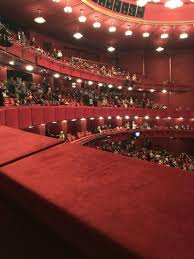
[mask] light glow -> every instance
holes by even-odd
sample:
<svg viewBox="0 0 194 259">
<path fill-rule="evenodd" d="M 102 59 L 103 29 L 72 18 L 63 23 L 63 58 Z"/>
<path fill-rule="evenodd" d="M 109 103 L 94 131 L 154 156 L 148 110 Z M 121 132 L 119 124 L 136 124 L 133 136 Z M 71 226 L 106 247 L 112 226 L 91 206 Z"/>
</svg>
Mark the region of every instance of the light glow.
<svg viewBox="0 0 194 259">
<path fill-rule="evenodd" d="M 84 36 L 80 33 L 78 32 L 74 34 L 73 33 L 73 37 L 77 39 L 80 39 Z"/>
</svg>

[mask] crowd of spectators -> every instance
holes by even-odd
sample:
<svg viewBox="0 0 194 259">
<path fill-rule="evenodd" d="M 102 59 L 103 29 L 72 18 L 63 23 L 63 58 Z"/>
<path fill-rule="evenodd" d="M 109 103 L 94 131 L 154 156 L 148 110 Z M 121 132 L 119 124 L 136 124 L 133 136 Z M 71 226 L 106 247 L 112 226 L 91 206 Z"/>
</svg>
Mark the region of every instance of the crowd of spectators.
<svg viewBox="0 0 194 259">
<path fill-rule="evenodd" d="M 0 93 L 1 105 L 7 104 L 6 100 L 10 98 L 14 100 L 14 105 L 55 105 L 78 106 L 82 106 L 109 107 L 121 107 L 128 108 L 132 107 L 152 109 L 165 109 L 168 107 L 165 105 L 157 104 L 152 101 L 142 92 L 139 98 L 133 96 L 133 93 L 128 91 L 124 89 L 120 90 L 116 88 L 110 89 L 106 86 L 99 87 L 98 85 L 90 87 L 84 85 L 80 85 L 78 87 L 74 88 L 65 85 L 58 87 L 51 86 L 46 78 L 41 82 L 37 84 L 28 81 L 24 81 L 20 78 L 11 78 L 5 82 L 0 82 Z"/>
<path fill-rule="evenodd" d="M 80 57 L 68 56 L 63 54 L 62 50 L 57 50 L 55 47 L 54 49 L 49 51 L 45 51 L 43 48 L 39 47 L 36 41 L 35 37 L 33 37 L 29 42 L 22 40 L 22 44 L 29 44 L 29 46 L 35 48 L 37 54 L 46 55 L 49 57 L 54 59 L 65 63 L 65 65 L 78 69 L 85 70 L 89 71 L 89 72 L 104 76 L 115 77 L 119 78 L 120 77 L 126 79 L 130 81 L 138 81 L 137 75 L 136 74 L 130 75 L 130 73 L 129 72 L 124 70 L 119 67 L 108 65 L 110 64 L 105 64 L 93 61 L 88 61 L 90 60 L 83 59 Z"/>
<path fill-rule="evenodd" d="M 194 157 L 191 156 L 185 153 L 177 154 L 179 155 L 172 154 L 161 148 L 159 146 L 155 148 L 152 148 L 152 145 L 151 140 L 147 139 L 142 147 L 142 145 L 140 145 L 136 144 L 136 140 L 132 139 L 127 141 L 109 142 L 107 141 L 98 147 L 99 149 L 117 154 L 120 154 L 126 156 L 143 160 L 145 160 L 164 165 L 171 167 L 173 167 L 192 172 L 194 171 Z"/>
</svg>

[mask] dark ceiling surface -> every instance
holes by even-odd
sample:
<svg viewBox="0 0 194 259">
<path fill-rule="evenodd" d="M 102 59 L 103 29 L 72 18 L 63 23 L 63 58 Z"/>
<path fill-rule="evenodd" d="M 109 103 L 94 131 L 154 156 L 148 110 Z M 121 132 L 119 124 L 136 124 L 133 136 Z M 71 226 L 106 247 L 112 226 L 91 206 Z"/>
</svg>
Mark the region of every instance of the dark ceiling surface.
<svg viewBox="0 0 194 259">
<path fill-rule="evenodd" d="M 101 13 L 84 4 L 81 0 L 71 0 L 70 3 L 73 9 L 73 13 L 69 14 L 65 13 L 63 9 L 68 1 L 62 0 L 58 3 L 56 3 L 51 0 L 5 0 L 7 1 L 0 0 L 0 16 L 1 16 L 8 20 L 30 29 L 53 37 L 67 43 L 73 44 L 76 46 L 90 48 L 94 50 L 104 50 L 109 46 L 113 46 L 119 50 L 125 51 L 129 49 L 145 49 L 152 48 L 154 49 L 159 46 L 170 49 L 177 48 L 194 48 L 194 30 L 193 25 L 178 25 L 174 26 L 170 25 L 163 25 L 151 24 L 147 25 L 134 22 L 130 22 L 114 18 Z M 42 9 L 42 15 L 48 21 L 44 24 L 37 24 L 33 21 L 37 14 L 38 9 Z M 86 23 L 81 23 L 77 20 L 80 14 L 80 9 L 84 9 L 84 14 L 87 18 Z M 92 25 L 98 15 L 98 19 L 102 24 L 101 28 L 95 29 Z M 189 32 L 189 38 L 182 40 L 178 39 L 181 32 Z M 83 34 L 83 38 L 79 40 L 74 39 L 72 35 L 76 32 L 80 32 Z M 113 33 L 108 32 L 108 28 L 111 24 L 112 23 L 117 27 L 117 31 Z M 169 38 L 163 40 L 159 37 L 164 30 L 169 33 Z M 127 37 L 124 35 L 128 25 L 133 32 L 133 35 Z M 151 33 L 149 38 L 143 38 L 142 33 L 147 31 Z"/>
</svg>

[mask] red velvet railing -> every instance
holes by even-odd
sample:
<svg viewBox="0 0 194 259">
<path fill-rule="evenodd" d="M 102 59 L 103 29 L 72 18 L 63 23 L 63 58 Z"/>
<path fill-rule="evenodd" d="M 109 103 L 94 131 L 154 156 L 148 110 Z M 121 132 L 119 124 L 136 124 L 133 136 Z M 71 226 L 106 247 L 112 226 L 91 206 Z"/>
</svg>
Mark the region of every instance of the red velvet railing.
<svg viewBox="0 0 194 259">
<path fill-rule="evenodd" d="M 101 116 L 104 117 L 113 116 L 111 117 L 120 116 L 128 116 L 132 117 L 136 116 L 143 117 L 147 115 L 151 118 L 155 119 L 156 116 L 158 116 L 162 119 L 167 117 L 178 118 L 182 117 L 186 119 L 194 118 L 194 111 L 188 111 L 182 112 L 167 110 L 157 110 L 134 108 L 135 109 L 117 108 L 88 107 L 86 106 L 81 107 L 59 106 L 19 106 L 17 107 L 6 107 L 0 109 L 0 125 L 4 125 L 20 129 L 28 127 L 32 125 L 38 125 L 50 122 L 66 120 L 85 118 L 97 118 Z"/>
<path fill-rule="evenodd" d="M 72 143 L 77 144 L 87 144 L 97 139 L 102 139 L 100 138 L 105 137 L 109 136 L 108 141 L 113 142 L 117 141 L 128 140 L 129 138 L 129 134 L 130 134 L 137 131 L 142 133 L 144 134 L 139 136 L 145 138 L 165 138 L 169 137 L 180 138 L 194 138 L 194 130 L 190 130 L 186 131 L 182 130 L 173 130 L 161 128 L 159 129 L 144 129 L 132 130 L 134 129 L 129 130 L 125 129 L 119 130 L 111 130 L 103 131 L 103 132 L 99 134 L 95 134 L 78 139 L 74 141 L 72 141 Z"/>
<path fill-rule="evenodd" d="M 9 48 L 5 48 L 1 46 L 0 45 L 0 50 L 2 50 L 21 59 L 25 60 L 34 64 L 35 65 L 40 66 L 46 69 L 49 69 L 62 74 L 70 76 L 98 82 L 106 83 L 110 83 L 116 85 L 122 85 L 124 81 L 124 79 L 115 77 L 104 76 L 89 72 L 86 70 L 82 70 L 74 68 L 73 68 L 69 66 L 63 62 L 58 61 L 51 58 L 49 56 L 38 54 L 36 50 L 33 48 L 21 46 L 18 42 L 14 42 L 13 46 Z"/>
</svg>

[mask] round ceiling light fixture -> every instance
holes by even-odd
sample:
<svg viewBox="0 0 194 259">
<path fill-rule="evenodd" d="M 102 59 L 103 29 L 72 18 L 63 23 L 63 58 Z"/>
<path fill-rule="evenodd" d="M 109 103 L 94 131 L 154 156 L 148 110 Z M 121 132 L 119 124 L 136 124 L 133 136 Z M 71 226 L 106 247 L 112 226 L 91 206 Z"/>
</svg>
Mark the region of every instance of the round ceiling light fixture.
<svg viewBox="0 0 194 259">
<path fill-rule="evenodd" d="M 41 11 L 42 10 L 38 9 L 38 16 L 34 19 L 34 23 L 35 22 L 39 24 L 42 24 L 46 22 L 46 19 L 42 16 L 41 15 Z"/>
<path fill-rule="evenodd" d="M 27 71 L 33 71 L 33 66 L 32 65 L 28 65 L 25 67 Z"/>
<path fill-rule="evenodd" d="M 72 13 L 72 8 L 69 4 L 69 0 L 67 0 L 67 4 L 64 8 L 64 12 L 67 13 Z"/>
<path fill-rule="evenodd" d="M 182 6 L 183 6 L 183 2 L 180 0 L 167 0 L 169 1 L 165 2 L 165 7 L 172 9 L 178 8 Z"/>
<path fill-rule="evenodd" d="M 112 21 L 111 25 L 108 30 L 110 32 L 116 32 L 117 29 L 114 25 Z"/>
<path fill-rule="evenodd" d="M 144 38 L 148 38 L 150 35 L 150 33 L 149 32 L 145 32 L 142 34 Z"/>
<path fill-rule="evenodd" d="M 179 37 L 180 39 L 184 39 L 188 38 L 188 33 L 182 32 L 184 33 L 181 33 Z"/>
<path fill-rule="evenodd" d="M 60 76 L 61 75 L 57 73 L 53 75 L 55 78 L 59 78 Z"/>
<path fill-rule="evenodd" d="M 169 36 L 169 34 L 164 31 L 161 35 L 161 37 L 160 35 L 161 39 L 167 39 Z"/>
<path fill-rule="evenodd" d="M 108 88 L 111 88 L 109 89 L 113 88 L 113 85 L 112 84 L 108 84 Z"/>
<path fill-rule="evenodd" d="M 160 52 L 164 50 L 164 48 L 163 47 L 159 47 L 155 49 L 157 50 L 155 51 Z"/>
<path fill-rule="evenodd" d="M 87 19 L 85 15 L 84 17 L 84 10 L 82 9 L 80 10 L 81 16 L 78 17 L 79 22 L 81 23 L 85 23 Z"/>
<path fill-rule="evenodd" d="M 96 28 L 100 28 L 101 26 L 101 24 L 98 20 L 98 16 L 95 16 L 95 22 L 93 23 L 93 27 Z"/>
<path fill-rule="evenodd" d="M 106 49 L 110 52 L 114 52 L 115 50 L 115 48 L 111 46 Z"/>
<path fill-rule="evenodd" d="M 73 34 L 73 37 L 77 39 L 77 40 L 82 38 L 83 36 L 81 33 L 77 32 Z"/>
<path fill-rule="evenodd" d="M 125 36 L 131 36 L 133 33 L 132 29 L 131 31 L 130 29 L 130 25 L 126 26 L 129 28 L 125 31 Z"/>
</svg>

